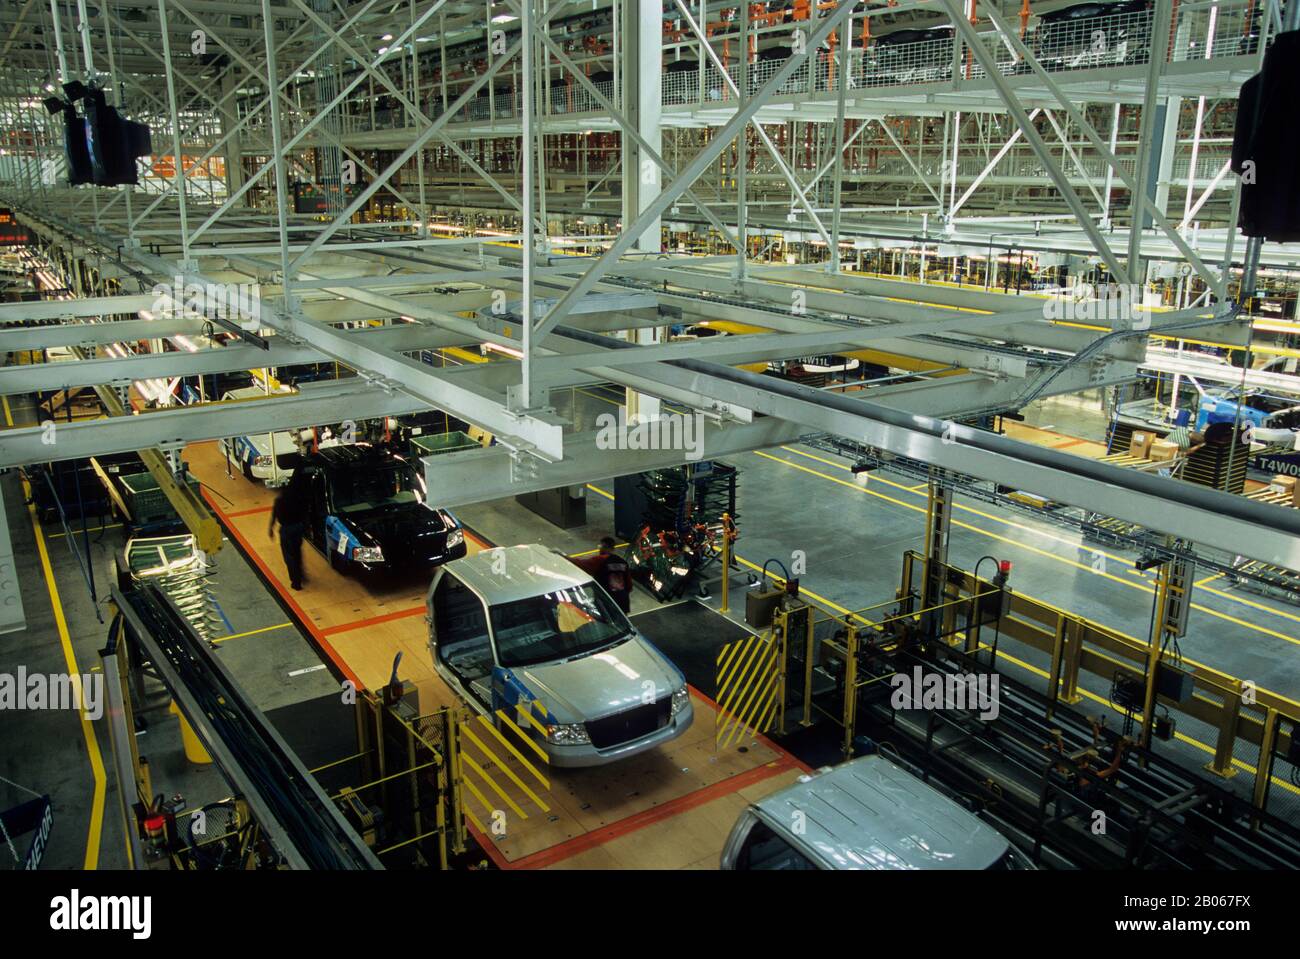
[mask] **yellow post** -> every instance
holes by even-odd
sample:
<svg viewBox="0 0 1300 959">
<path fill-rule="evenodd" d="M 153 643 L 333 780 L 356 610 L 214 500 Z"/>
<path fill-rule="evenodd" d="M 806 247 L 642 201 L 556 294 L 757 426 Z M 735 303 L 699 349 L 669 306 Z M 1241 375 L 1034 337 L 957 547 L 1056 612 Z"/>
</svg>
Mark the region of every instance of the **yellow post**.
<svg viewBox="0 0 1300 959">
<path fill-rule="evenodd" d="M 460 716 L 456 711 L 448 709 L 445 713 L 445 737 L 447 761 L 444 766 L 450 791 L 450 805 L 453 833 L 453 851 L 458 854 L 465 851 L 465 837 L 467 831 L 464 816 L 460 754 L 459 731 Z"/>
<path fill-rule="evenodd" d="M 211 757 L 206 750 L 190 724 L 173 701 L 169 707 L 169 712 L 178 717 L 182 739 L 183 748 L 187 760 L 197 765 L 205 765 L 213 763 Z"/>
<path fill-rule="evenodd" d="M 1257 810 L 1266 811 L 1265 807 L 1272 766 L 1272 755 L 1276 747 L 1276 739 L 1279 726 L 1277 709 L 1269 708 L 1266 713 L 1262 731 L 1252 803 Z M 1253 828 L 1258 828 L 1258 818 L 1253 823 Z"/>
<path fill-rule="evenodd" d="M 803 605 L 806 621 L 805 666 L 805 672 L 803 714 L 801 725 L 807 727 L 812 725 L 811 712 L 814 642 L 815 627 L 814 616 L 814 611 L 811 606 Z"/>
<path fill-rule="evenodd" d="M 1063 638 L 1065 645 L 1063 656 L 1063 671 L 1059 696 L 1060 701 L 1070 704 L 1078 703 L 1082 699 L 1082 695 L 1078 690 L 1078 678 L 1082 663 L 1083 646 L 1085 633 L 1083 621 L 1067 616 L 1066 629 Z"/>
<path fill-rule="evenodd" d="M 1241 712 L 1243 683 L 1240 679 L 1232 678 L 1228 687 L 1223 690 L 1223 706 L 1220 712 L 1218 732 L 1213 759 L 1204 765 L 1205 770 L 1224 778 L 1234 776 L 1237 772 L 1237 768 L 1233 763 L 1233 755 Z M 1263 750 L 1261 750 L 1260 768 L 1265 766 Z"/>
<path fill-rule="evenodd" d="M 788 666 L 788 634 L 784 629 L 779 632 L 774 632 L 773 638 L 778 644 L 778 687 L 777 720 L 776 731 L 778 735 L 785 735 L 785 711 L 787 698 Z"/>
<path fill-rule="evenodd" d="M 1064 614 L 1060 613 L 1057 617 L 1057 623 L 1053 643 L 1048 682 L 1048 696 L 1049 700 L 1046 713 L 1050 717 L 1053 713 L 1060 697 L 1060 686 L 1067 627 L 1067 620 Z"/>
<path fill-rule="evenodd" d="M 847 620 L 846 649 L 846 656 L 844 673 L 845 695 L 843 718 L 844 728 L 843 753 L 846 760 L 852 758 L 853 749 L 852 744 L 856 725 L 857 673 L 856 655 L 858 643 L 857 629 L 851 620 Z"/>
<path fill-rule="evenodd" d="M 729 612 L 729 573 L 731 562 L 731 538 L 729 534 L 729 516 L 724 513 L 723 520 L 722 543 L 722 568 L 721 599 L 720 612 L 725 613 Z"/>
<path fill-rule="evenodd" d="M 1156 613 L 1147 653 L 1145 669 L 1145 688 L 1139 746 L 1150 748 L 1155 715 L 1157 678 L 1162 656 L 1162 646 L 1164 639 L 1172 571 L 1172 562 L 1161 564 L 1156 599 Z"/>
</svg>

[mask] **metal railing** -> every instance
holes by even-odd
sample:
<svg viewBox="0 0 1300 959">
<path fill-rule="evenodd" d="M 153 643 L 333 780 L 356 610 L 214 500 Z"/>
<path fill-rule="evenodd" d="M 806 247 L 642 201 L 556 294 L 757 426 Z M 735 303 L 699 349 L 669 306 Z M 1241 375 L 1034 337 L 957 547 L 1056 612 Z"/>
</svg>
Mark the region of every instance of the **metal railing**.
<svg viewBox="0 0 1300 959">
<path fill-rule="evenodd" d="M 841 77 L 840 52 L 818 51 L 782 84 L 777 96 L 832 94 L 846 81 L 850 91 L 982 79 L 987 74 L 962 41 L 951 36 L 891 44 L 886 37 L 849 52 L 847 77 Z M 1145 65 L 1158 44 L 1152 36 L 1154 8 L 1069 21 L 1036 21 L 1024 35 L 1025 44 L 1046 71 L 1054 73 Z M 1243 56 L 1257 53 L 1262 23 L 1262 3 L 1236 0 L 1232 2 L 1179 4 L 1168 42 L 1169 61 L 1180 62 Z M 702 67 L 665 71 L 661 77 L 663 106 L 708 106 L 736 100 L 732 88 L 712 61 Z M 345 133 L 401 128 L 414 122 L 408 112 L 386 96 L 378 102 L 360 92 L 340 106 Z M 516 120 L 521 112 L 516 80 L 512 85 L 475 98 L 455 117 L 460 123 Z M 541 115 L 558 116 L 602 111 L 600 103 L 578 81 L 567 78 L 551 86 L 539 105 Z M 981 29 L 980 40 L 993 55 L 999 73 L 1006 76 L 1028 75 L 1032 70 L 987 22 Z M 785 60 L 773 58 L 748 64 L 748 90 L 756 93 L 780 68 Z M 422 106 L 429 117 L 436 118 L 444 112 L 441 90 L 432 94 L 425 88 Z M 741 63 L 728 62 L 725 69 L 736 89 L 741 87 Z M 449 104 L 473 79 L 466 78 L 447 84 Z M 616 100 L 613 79 L 602 79 L 594 84 L 610 101 Z M 264 125 L 258 117 L 249 127 Z"/>
</svg>

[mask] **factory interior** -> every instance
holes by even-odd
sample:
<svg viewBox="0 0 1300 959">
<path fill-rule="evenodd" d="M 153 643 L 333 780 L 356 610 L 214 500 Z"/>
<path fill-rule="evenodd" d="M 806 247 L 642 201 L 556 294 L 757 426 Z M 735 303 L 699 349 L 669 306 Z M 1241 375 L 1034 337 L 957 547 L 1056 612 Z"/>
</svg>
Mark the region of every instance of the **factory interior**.
<svg viewBox="0 0 1300 959">
<path fill-rule="evenodd" d="M 158 885 L 161 874 L 308 870 L 454 873 L 804 870 L 994 871 L 1032 891 L 1032 873 L 1215 874 L 1199 893 L 1237 893 L 1248 875 L 1300 868 L 1300 198 L 1293 110 L 1300 88 L 1300 0 L 781 0 L 6 0 L 0 12 L 0 857 L 10 872 L 137 873 L 157 897 L 209 876 Z M 1092 875 L 1107 921 L 1130 912 Z"/>
</svg>

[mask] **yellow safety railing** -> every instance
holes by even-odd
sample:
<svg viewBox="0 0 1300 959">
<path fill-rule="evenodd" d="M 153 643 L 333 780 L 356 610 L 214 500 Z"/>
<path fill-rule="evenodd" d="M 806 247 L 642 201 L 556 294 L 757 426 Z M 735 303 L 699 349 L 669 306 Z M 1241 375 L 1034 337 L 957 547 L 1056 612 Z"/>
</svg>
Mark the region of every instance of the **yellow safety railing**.
<svg viewBox="0 0 1300 959">
<path fill-rule="evenodd" d="M 1288 781 L 1272 776 L 1269 759 L 1274 753 L 1287 754 L 1292 738 L 1281 729 L 1283 719 L 1293 730 L 1300 721 L 1300 702 L 1184 657 L 1177 666 L 1192 675 L 1193 695 L 1181 702 L 1161 696 L 1156 700 L 1161 708 L 1204 724 L 1214 730 L 1213 744 L 1200 744 L 1213 755 L 1204 768 L 1224 778 L 1245 770 L 1256 776 L 1253 793 L 1260 807 L 1271 786 L 1299 796 L 1300 789 Z M 1119 674 L 1144 682 L 1151 651 L 1149 642 L 1123 633 L 1018 591 L 1012 594 L 1009 614 L 999 621 L 999 633 L 1048 655 L 1050 663 L 1044 679 L 1051 710 L 1058 703 L 1075 704 L 1088 697 L 1112 709 L 1119 708 L 1080 687 L 1080 675 L 1098 676 L 1109 686 Z M 968 602 L 973 589 L 989 589 L 989 584 L 951 565 L 947 569 L 960 576 L 960 584 L 949 583 L 946 590 L 962 594 L 957 602 Z M 925 560 L 916 551 L 906 551 L 900 596 L 912 592 L 913 568 Z M 1235 754 L 1243 743 L 1258 748 L 1260 761 L 1252 767 Z M 964 641 L 959 633 L 953 640 Z"/>
</svg>

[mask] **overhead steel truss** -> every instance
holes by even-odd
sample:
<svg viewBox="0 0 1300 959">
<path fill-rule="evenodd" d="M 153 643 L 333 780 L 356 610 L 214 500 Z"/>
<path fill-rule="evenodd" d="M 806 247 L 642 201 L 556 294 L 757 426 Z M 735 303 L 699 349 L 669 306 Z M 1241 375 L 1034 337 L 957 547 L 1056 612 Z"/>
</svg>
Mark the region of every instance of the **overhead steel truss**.
<svg viewBox="0 0 1300 959">
<path fill-rule="evenodd" d="M 95 358 L 0 372 L 0 394 L 91 386 L 333 360 L 357 376 L 257 403 L 206 405 L 62 426 L 53 451 L 34 426 L 0 433 L 1 466 L 437 407 L 491 431 L 503 448 L 441 457 L 427 467 L 442 487 L 487 496 L 682 462 L 680 449 L 614 457 L 554 412 L 553 391 L 600 381 L 709 415 L 704 447 L 711 456 L 787 442 L 806 432 L 828 432 L 965 473 L 995 479 L 1280 565 L 1300 566 L 1294 514 L 955 427 L 949 418 L 1133 378 L 1144 334 L 1199 326 L 1245 340 L 1230 282 L 1233 236 L 1211 260 L 1188 226 L 1219 188 L 1232 192 L 1214 151 L 1201 152 L 1206 104 L 1200 103 L 1179 211 L 1166 194 L 1177 145 L 1155 115 L 1182 96 L 1221 97 L 1258 63 L 1274 20 L 1254 21 L 1235 3 L 1155 4 L 1144 59 L 1066 64 L 1047 56 L 1012 3 L 825 4 L 778 29 L 748 8 L 713 2 L 450 2 L 314 4 L 306 0 L 152 0 L 91 10 L 68 0 L 30 0 L 0 19 L 10 26 L 0 78 L 0 111 L 15 134 L 0 167 L 0 194 L 37 236 L 44 253 L 94 271 L 79 300 L 0 306 L 0 350 L 85 346 Z M 903 238 L 984 244 L 1008 228 L 1090 253 L 1119 281 L 1142 284 L 1154 256 L 1188 261 L 1209 293 L 1192 307 L 1155 317 L 1154 330 L 1091 331 L 1052 324 L 1041 309 L 968 289 L 921 300 L 840 272 L 842 245 L 881 219 Z M 151 123 L 156 146 L 139 190 L 62 187 L 61 136 L 39 99 L 70 80 L 101 81 L 124 113 Z M 802 389 L 731 369 L 732 365 L 869 348 L 962 372 L 872 391 L 872 402 Z M 558 134 L 589 130 L 617 132 L 622 165 L 584 175 L 583 208 L 596 188 L 621 187 L 596 237 L 554 229 L 568 202 L 554 155 Z M 870 141 L 900 161 L 925 203 L 901 216 L 844 210 L 848 195 L 861 197 L 847 153 Z M 975 203 L 1008 163 L 1028 160 L 1055 189 L 1068 224 L 1012 214 L 1013 226 L 980 220 Z M 188 301 L 173 315 L 148 318 L 158 285 L 203 288 L 244 283 L 258 292 L 234 320 L 266 342 L 223 345 Z M 938 81 L 885 74 L 868 35 L 885 25 L 953 24 Z M 782 228 L 830 247 L 829 264 L 777 269 L 749 262 L 750 241 Z M 724 239 L 723 257 L 673 257 L 660 247 L 660 221 L 691 218 Z M 422 362 L 418 351 L 482 345 L 509 353 L 519 361 L 443 370 Z M 664 56 L 698 55 L 690 83 L 657 78 L 652 95 L 621 64 L 662 62 Z M 766 331 L 673 344 L 655 331 L 711 317 Z M 795 120 L 831 129 L 802 165 L 771 127 Z M 109 344 L 201 338 L 201 349 L 106 355 Z M 506 212 L 499 225 L 456 226 L 436 212 L 483 205 Z M 293 185 L 311 180 L 327 195 L 319 213 L 297 213 Z M 940 121 L 941 151 L 896 123 L 903 116 Z M 1118 141 L 1118 103 L 1142 109 L 1126 149 Z M 688 152 L 669 151 L 665 127 L 705 131 Z M 433 148 L 454 159 L 457 183 L 427 168 Z M 473 141 L 507 142 L 504 165 L 488 161 Z M 19 25 L 40 22 L 54 47 L 18 38 Z M 746 52 L 786 38 L 790 55 L 763 60 Z M 588 43 L 607 14 L 614 51 Z M 975 129 L 983 153 L 963 154 L 959 144 Z M 377 197 L 401 211 L 368 217 Z M 612 82 L 591 69 L 612 62 Z M 570 243 L 588 255 L 558 255 Z"/>
</svg>

